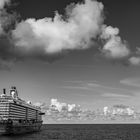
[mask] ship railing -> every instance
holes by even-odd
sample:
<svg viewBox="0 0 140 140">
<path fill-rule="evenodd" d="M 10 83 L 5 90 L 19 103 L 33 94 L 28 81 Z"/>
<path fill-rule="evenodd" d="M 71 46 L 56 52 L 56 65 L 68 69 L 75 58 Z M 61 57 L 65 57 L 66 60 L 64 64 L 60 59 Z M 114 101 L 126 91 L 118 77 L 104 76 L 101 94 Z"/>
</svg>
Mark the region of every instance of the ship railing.
<svg viewBox="0 0 140 140">
<path fill-rule="evenodd" d="M 0 97 L 0 102 L 4 102 L 13 101 L 13 98 L 10 96 L 2 96 L 4 97 Z"/>
<path fill-rule="evenodd" d="M 11 97 L 13 96 L 4 95 L 6 96 L 1 96 L 0 98 L 0 102 L 15 102 L 15 103 L 24 105 L 31 108 L 41 110 L 41 108 L 32 104 L 30 104 L 25 101 L 20 99 L 21 98 L 16 98 L 18 99 Z"/>
</svg>

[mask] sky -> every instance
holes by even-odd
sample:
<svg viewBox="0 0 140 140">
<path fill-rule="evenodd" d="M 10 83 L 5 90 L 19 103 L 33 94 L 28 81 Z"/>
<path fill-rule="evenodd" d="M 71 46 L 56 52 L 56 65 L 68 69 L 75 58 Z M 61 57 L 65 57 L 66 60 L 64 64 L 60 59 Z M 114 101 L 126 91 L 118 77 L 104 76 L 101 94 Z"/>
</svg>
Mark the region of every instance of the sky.
<svg viewBox="0 0 140 140">
<path fill-rule="evenodd" d="M 34 103 L 43 103 L 50 104 L 50 99 L 57 99 L 61 102 L 79 105 L 84 109 L 88 109 L 92 110 L 118 104 L 122 104 L 134 107 L 138 109 L 140 108 L 140 44 L 139 36 L 140 24 L 140 2 L 137 0 L 130 1 L 122 0 L 103 0 L 97 1 L 87 0 L 83 1 L 73 0 L 63 0 L 59 1 L 53 0 L 19 0 L 14 0 L 10 2 L 10 0 L 0 0 L 0 89 L 7 88 L 7 93 L 11 86 L 16 86 L 20 97 L 26 101 L 30 100 Z"/>
</svg>

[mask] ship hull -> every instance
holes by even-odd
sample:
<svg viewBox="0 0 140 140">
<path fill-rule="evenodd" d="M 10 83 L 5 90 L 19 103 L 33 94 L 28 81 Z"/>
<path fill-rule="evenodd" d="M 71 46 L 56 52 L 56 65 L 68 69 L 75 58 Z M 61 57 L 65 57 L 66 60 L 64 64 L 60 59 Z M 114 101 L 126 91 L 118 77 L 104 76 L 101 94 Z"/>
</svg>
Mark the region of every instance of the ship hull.
<svg viewBox="0 0 140 140">
<path fill-rule="evenodd" d="M 20 134 L 34 132 L 40 131 L 42 124 L 40 123 L 30 124 L 20 125 L 16 125 L 5 123 L 1 123 L 0 126 L 0 135 L 4 135 L 15 134 Z"/>
</svg>

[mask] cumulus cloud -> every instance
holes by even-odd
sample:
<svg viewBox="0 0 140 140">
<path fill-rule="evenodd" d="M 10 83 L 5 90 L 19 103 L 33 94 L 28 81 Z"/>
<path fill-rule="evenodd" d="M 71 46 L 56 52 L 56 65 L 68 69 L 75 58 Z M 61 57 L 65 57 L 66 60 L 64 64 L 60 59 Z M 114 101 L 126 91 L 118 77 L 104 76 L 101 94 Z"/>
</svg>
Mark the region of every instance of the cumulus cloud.
<svg viewBox="0 0 140 140">
<path fill-rule="evenodd" d="M 61 109 L 67 109 L 67 104 L 65 103 L 61 103 L 56 100 L 58 99 L 51 99 L 51 105 L 50 106 L 56 110 L 60 111 L 59 112 L 63 110 Z"/>
<path fill-rule="evenodd" d="M 136 49 L 134 53 L 128 60 L 131 65 L 138 66 L 140 65 L 140 48 L 138 47 L 136 47 Z"/>
<path fill-rule="evenodd" d="M 131 64 L 136 66 L 140 65 L 140 57 L 136 56 L 133 56 L 129 58 L 130 65 Z"/>
<path fill-rule="evenodd" d="M 85 1 L 84 3 L 76 4 L 71 5 L 66 8 L 66 16 L 65 20 L 64 17 L 56 12 L 54 18 L 45 18 L 37 20 L 35 19 L 28 19 L 19 23 L 13 32 L 13 37 L 15 40 L 15 45 L 26 50 L 31 50 L 39 47 L 39 49 L 43 49 L 46 53 L 57 53 L 62 51 L 63 50 L 83 49 L 87 49 L 89 46 L 92 38 L 96 38 L 100 31 L 101 26 L 103 19 L 102 15 L 103 9 L 103 4 L 96 1 L 86 0 Z"/>
<path fill-rule="evenodd" d="M 3 26 L 5 18 L 5 16 L 3 16 L 4 10 L 4 6 L 10 2 L 10 0 L 0 0 L 0 35 L 2 35 L 4 33 Z"/>
<path fill-rule="evenodd" d="M 102 27 L 103 32 L 102 33 L 101 38 L 105 40 L 105 45 L 103 47 L 102 51 L 107 57 L 116 58 L 122 58 L 128 56 L 130 54 L 130 50 L 128 48 L 126 43 L 122 41 L 119 35 L 117 34 L 119 34 L 119 30 L 118 28 L 114 28 L 111 26 L 102 26 L 103 28 Z"/>
<path fill-rule="evenodd" d="M 77 109 L 78 107 L 80 111 L 80 106 L 75 104 L 70 104 L 58 102 L 58 100 L 56 99 L 51 99 L 50 109 L 51 108 L 57 110 L 60 112 L 64 110 L 70 112 L 71 112 Z"/>
<path fill-rule="evenodd" d="M 52 54 L 62 52 L 63 50 L 86 49 L 92 46 L 92 47 L 96 46 L 94 44 L 95 39 L 97 42 L 98 38 L 99 38 L 105 42 L 103 46 L 101 46 L 101 51 L 106 57 L 113 58 L 122 58 L 126 57 L 130 54 L 130 50 L 128 49 L 127 45 L 124 40 L 123 42 L 119 35 L 119 29 L 117 28 L 113 28 L 112 26 L 108 26 L 103 23 L 104 19 L 103 13 L 103 9 L 104 7 L 102 3 L 95 0 L 94 1 L 90 0 L 86 0 L 82 3 L 68 5 L 66 9 L 66 16 L 62 16 L 57 11 L 54 17 L 55 18 L 48 18 L 46 17 L 42 19 L 37 20 L 33 18 L 27 19 L 24 21 L 20 22 L 12 32 L 13 39 L 15 40 L 15 44 L 18 48 L 23 50 L 27 52 L 27 53 L 36 49 L 41 50 L 47 54 Z"/>
<path fill-rule="evenodd" d="M 56 99 L 51 99 L 50 103 L 49 105 L 38 103 L 35 105 L 39 105 L 42 109 L 42 111 L 44 111 L 46 115 L 46 118 L 49 120 L 61 121 L 62 120 L 73 120 L 76 119 L 77 121 L 80 115 L 80 112 L 82 112 L 82 110 L 80 106 L 80 105 L 73 104 L 63 103 L 60 102 Z"/>
<path fill-rule="evenodd" d="M 18 52 L 17 54 L 14 48 L 14 45 L 10 39 L 9 32 L 9 31 L 13 26 L 14 22 L 16 22 L 16 16 L 15 16 L 16 14 L 12 12 L 10 13 L 7 12 L 6 6 L 9 6 L 10 4 L 10 0 L 0 0 L 0 69 L 9 69 L 14 63 L 15 62 L 18 55 Z"/>
<path fill-rule="evenodd" d="M 16 21 L 15 15 L 8 13 L 5 9 L 5 5 L 10 3 L 10 0 L 0 0 L 0 35 L 4 34 L 7 39 L 10 43 L 9 44 L 10 46 L 12 43 L 12 54 L 11 55 L 18 59 L 21 57 L 27 58 L 31 57 L 39 59 L 47 60 L 53 60 L 57 59 L 65 52 L 71 50 L 80 50 L 87 49 L 92 47 L 96 47 L 105 57 L 115 59 L 128 57 L 131 52 L 130 51 L 125 41 L 123 41 L 119 35 L 119 29 L 114 27 L 105 25 L 104 22 L 104 17 L 103 13 L 104 11 L 104 7 L 102 3 L 95 0 L 84 0 L 83 2 L 75 4 L 74 3 L 67 6 L 66 9 L 65 15 L 61 15 L 56 11 L 53 18 L 49 17 L 45 17 L 41 19 L 29 18 L 25 20 L 21 18 L 20 22 Z M 11 47 L 7 47 L 7 52 L 9 52 L 9 48 L 11 49 Z M 101 46 L 94 45 L 98 42 Z M 51 57 L 55 55 L 57 57 Z M 92 53 L 97 53 L 96 51 Z M 101 45 L 100 41 L 102 42 Z"/>
</svg>

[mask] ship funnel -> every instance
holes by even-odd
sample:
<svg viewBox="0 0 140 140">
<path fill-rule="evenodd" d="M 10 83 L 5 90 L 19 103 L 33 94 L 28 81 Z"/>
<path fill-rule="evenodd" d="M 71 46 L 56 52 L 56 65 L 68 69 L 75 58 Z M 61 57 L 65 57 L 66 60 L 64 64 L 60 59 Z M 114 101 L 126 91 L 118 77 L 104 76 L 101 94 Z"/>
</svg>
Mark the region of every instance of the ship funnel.
<svg viewBox="0 0 140 140">
<path fill-rule="evenodd" d="M 3 92 L 3 94 L 6 94 L 6 89 L 4 87 Z"/>
</svg>

